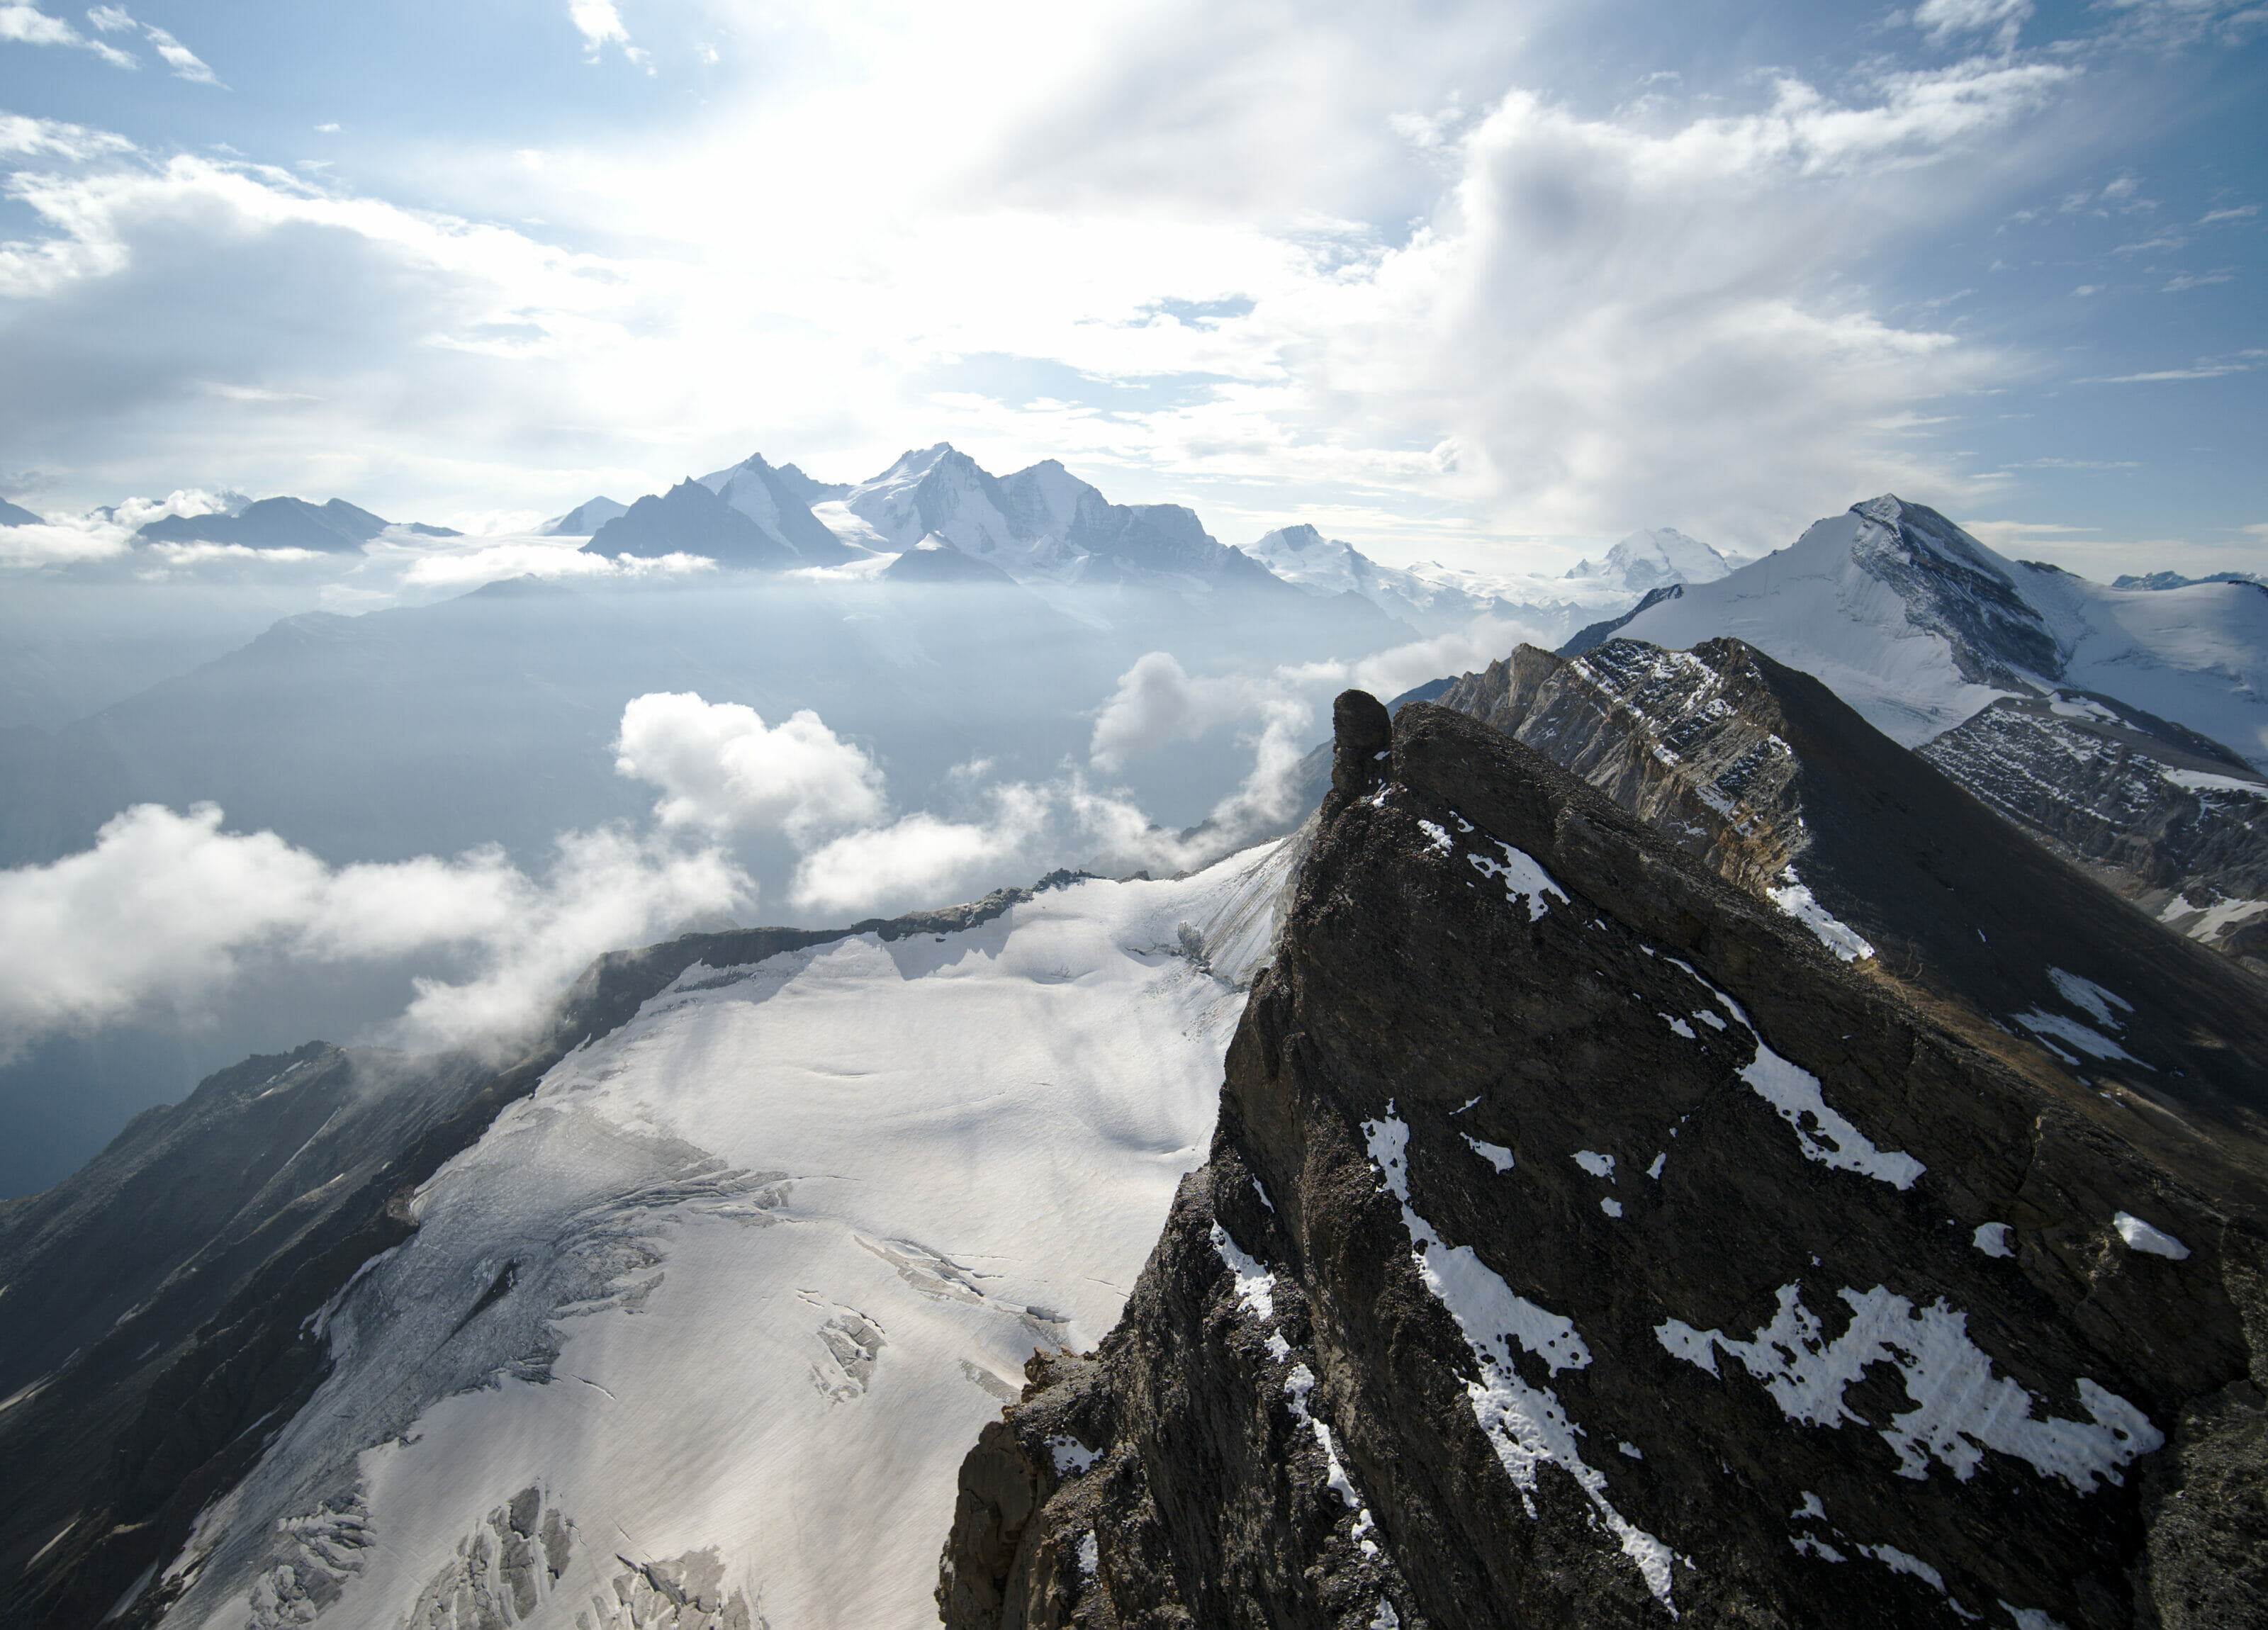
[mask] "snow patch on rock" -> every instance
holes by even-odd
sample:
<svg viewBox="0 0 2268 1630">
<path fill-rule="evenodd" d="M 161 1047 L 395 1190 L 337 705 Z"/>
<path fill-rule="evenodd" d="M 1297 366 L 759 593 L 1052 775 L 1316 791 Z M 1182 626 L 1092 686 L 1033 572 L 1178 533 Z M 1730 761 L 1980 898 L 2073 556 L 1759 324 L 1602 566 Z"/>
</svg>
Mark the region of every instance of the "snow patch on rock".
<svg viewBox="0 0 2268 1630">
<path fill-rule="evenodd" d="M 2114 1224 L 2121 1237 L 2131 1249 L 2175 1260 L 2185 1259 L 2191 1253 L 2184 1245 L 2169 1234 L 2124 1211 L 2119 1211 L 2115 1216 Z"/>
<path fill-rule="evenodd" d="M 1608 1498 L 1607 1479 L 1582 1459 L 1577 1428 L 1554 1392 L 1523 1381 L 1513 1362 L 1512 1343 L 1543 1361 L 1549 1374 L 1589 1366 L 1593 1356 L 1571 1320 L 1521 1297 L 1469 1247 L 1449 1248 L 1411 1204 L 1407 1170 L 1409 1125 L 1395 1117 L 1390 1102 L 1385 1118 L 1363 1123 L 1370 1156 L 1399 1203 L 1413 1245 L 1412 1259 L 1423 1281 L 1460 1326 L 1481 1373 L 1467 1384 L 1468 1402 L 1531 1516 L 1537 1515 L 1534 1497 L 1541 1466 L 1557 1464 L 1574 1479 L 1623 1552 L 1637 1567 L 1653 1595 L 1673 1612 L 1669 1547 L 1624 1518 Z"/>
<path fill-rule="evenodd" d="M 1765 889 L 1765 894 L 1782 912 L 1801 922 L 1837 958 L 1849 963 L 1874 957 L 1875 949 L 1865 938 L 1830 914 L 1815 899 L 1809 887 L 1801 882 L 1793 864 L 1783 869 L 1781 886 Z"/>
<path fill-rule="evenodd" d="M 2162 1445 L 2164 1436 L 2137 1407 L 2083 1377 L 2075 1384 L 2090 1421 L 2035 1415 L 2039 1401 L 2013 1378 L 1994 1376 L 1992 1359 L 1967 1338 L 1966 1316 L 1939 1301 L 1921 1310 L 1882 1287 L 1838 1291 L 1852 1314 L 1847 1330 L 1830 1341 L 1819 1318 L 1802 1304 L 1799 1284 L 1779 1287 L 1777 1316 L 1746 1342 L 1670 1319 L 1655 1327 L 1658 1341 L 1669 1353 L 1716 1375 L 1718 1350 L 1738 1359 L 1793 1421 L 1826 1427 L 1868 1423 L 1844 1404 L 1844 1392 L 1873 1363 L 1896 1367 L 1915 1408 L 1896 1415 L 1879 1434 L 1898 1455 L 1900 1476 L 1925 1479 L 1933 1457 L 1965 1482 L 1974 1476 L 1987 1448 L 2023 1459 L 2043 1477 L 2058 1477 L 2080 1494 L 2092 1493 L 2102 1478 L 2120 1484 L 2119 1468 Z"/>
</svg>

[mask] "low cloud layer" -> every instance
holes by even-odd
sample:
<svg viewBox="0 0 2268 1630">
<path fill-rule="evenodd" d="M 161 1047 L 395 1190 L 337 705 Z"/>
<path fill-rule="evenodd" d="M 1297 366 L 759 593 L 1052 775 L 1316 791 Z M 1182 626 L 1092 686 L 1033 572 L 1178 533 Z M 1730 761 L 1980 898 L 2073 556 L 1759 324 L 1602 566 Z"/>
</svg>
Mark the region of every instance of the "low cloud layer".
<svg viewBox="0 0 2268 1630">
<path fill-rule="evenodd" d="M 608 949 L 646 943 L 685 920 L 734 911 L 753 894 L 747 877 L 716 848 L 686 851 L 616 832 L 563 833 L 549 871 L 531 877 L 495 850 L 334 868 L 270 832 L 227 832 L 220 808 L 203 804 L 183 814 L 147 804 L 125 811 L 103 826 L 93 848 L 45 865 L 0 872 L 0 1060 L 43 1033 L 88 1031 L 151 1008 L 195 1009 L 273 958 L 330 965 L 445 959 L 457 966 L 457 977 L 419 976 L 410 1006 L 387 1031 L 387 1039 L 417 1048 L 512 1040 L 592 958 Z"/>
<path fill-rule="evenodd" d="M 986 760 L 970 760 L 939 782 L 939 808 L 894 808 L 881 766 L 808 709 L 770 724 L 752 709 L 688 693 L 649 693 L 625 706 L 614 746 L 616 772 L 657 789 L 651 827 L 563 833 L 548 869 L 525 871 L 496 848 L 400 862 L 334 866 L 272 832 L 229 831 L 221 808 L 136 805 L 107 822 L 92 848 L 48 864 L 0 872 L 0 1061 L 49 1032 L 85 1032 L 154 1010 L 192 1011 L 284 963 L 419 969 L 414 1001 L 380 1035 L 410 1047 L 504 1043 L 519 1037 L 568 981 L 601 951 L 649 942 L 689 921 L 747 918 L 758 887 L 733 846 L 743 841 L 785 842 L 795 854 L 787 903 L 822 921 L 940 905 L 1068 864 L 1114 874 L 1191 870 L 1295 823 L 1304 789 L 1299 771 L 1325 699 L 1350 683 L 1385 695 L 1503 655 L 1513 633 L 1488 622 L 1351 663 L 1322 663 L 1256 675 L 1193 676 L 1167 651 L 1149 652 L 1131 665 L 1097 709 L 1089 759 L 1042 779 L 991 780 Z M 1116 778 L 1142 755 L 1170 752 L 1215 731 L 1233 731 L 1252 755 L 1248 772 L 1186 833 L 1157 825 Z"/>
</svg>

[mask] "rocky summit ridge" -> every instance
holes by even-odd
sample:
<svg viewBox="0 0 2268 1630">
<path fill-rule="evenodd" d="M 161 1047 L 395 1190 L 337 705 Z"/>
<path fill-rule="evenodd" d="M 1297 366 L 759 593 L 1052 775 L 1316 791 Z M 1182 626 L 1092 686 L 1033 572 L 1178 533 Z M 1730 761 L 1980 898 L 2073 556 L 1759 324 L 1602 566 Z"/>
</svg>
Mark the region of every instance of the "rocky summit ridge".
<svg viewBox="0 0 2268 1630">
<path fill-rule="evenodd" d="M 968 1454 L 938 1596 L 948 1626 L 1959 1625 L 2213 1626 L 2262 1622 L 2268 1531 L 2259 1496 L 2268 1379 L 2268 1239 L 2257 1206 L 2212 1197 L 2178 1142 L 2145 1149 L 2090 1112 L 2085 1087 L 2028 1073 L 1944 1022 L 1867 958 L 1845 962 L 1789 914 L 1724 879 L 1578 775 L 1473 717 L 1422 702 L 1398 715 L 1353 692 L 1337 709 L 1335 775 L 1278 949 L 1234 1034 L 1210 1161 L 1186 1180 L 1120 1325 L 1093 1355 L 1035 1358 L 1024 1396 Z"/>
<path fill-rule="evenodd" d="M 1680 652 L 1617 638 L 1572 659 L 1526 647 L 1449 687 L 1441 699 L 1546 753 L 1734 885 L 1800 923 L 1841 958 L 1868 964 L 2019 1068 L 2083 1086 L 2121 1136 L 2213 1163 L 2216 1193 L 2268 1199 L 2252 1086 L 2268 1076 L 2268 1011 L 2255 980 L 2224 956 L 2249 942 L 2179 936 L 2119 898 L 2048 817 L 2132 863 L 2177 868 L 2219 857 L 2218 884 L 2237 887 L 2260 840 L 2241 827 L 2250 783 L 2205 740 L 2156 721 L 2159 736 L 2109 729 L 2070 702 L 2007 705 L 2004 727 L 1958 753 L 1901 749 L 1815 679 L 1729 637 Z M 2207 819 L 2184 825 L 2178 805 L 2156 833 L 2107 797 L 2082 822 L 2075 807 L 2104 778 L 2194 799 Z M 2023 755 L 2058 726 L 2093 724 L 2092 744 Z M 2168 781 L 2167 759 L 2215 767 L 2187 774 L 2208 785 L 2194 795 Z M 2039 805 L 2010 805 L 2020 788 Z"/>
</svg>

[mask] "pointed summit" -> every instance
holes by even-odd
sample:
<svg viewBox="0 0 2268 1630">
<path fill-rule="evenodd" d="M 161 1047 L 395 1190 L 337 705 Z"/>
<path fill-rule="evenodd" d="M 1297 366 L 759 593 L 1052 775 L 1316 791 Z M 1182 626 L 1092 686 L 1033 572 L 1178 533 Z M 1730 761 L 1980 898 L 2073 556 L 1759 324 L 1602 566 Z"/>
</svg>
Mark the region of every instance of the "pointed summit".
<svg viewBox="0 0 2268 1630">
<path fill-rule="evenodd" d="M 799 488 L 756 452 L 740 463 L 701 478 L 701 483 L 751 521 L 767 538 L 797 555 L 806 565 L 838 565 L 863 557 L 843 545 L 832 531 L 816 518 Z"/>
<path fill-rule="evenodd" d="M 585 547 L 596 554 L 657 559 L 676 554 L 707 557 L 722 568 L 782 570 L 806 563 L 802 558 L 712 491 L 705 483 L 688 477 L 664 495 L 641 496 L 624 514 L 602 525 Z"/>
</svg>

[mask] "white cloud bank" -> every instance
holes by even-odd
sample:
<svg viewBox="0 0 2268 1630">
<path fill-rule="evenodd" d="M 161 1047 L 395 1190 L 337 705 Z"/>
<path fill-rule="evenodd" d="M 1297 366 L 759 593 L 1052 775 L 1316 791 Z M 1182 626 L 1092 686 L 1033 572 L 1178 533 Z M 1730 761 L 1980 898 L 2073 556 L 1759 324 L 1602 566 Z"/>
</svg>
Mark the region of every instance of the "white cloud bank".
<svg viewBox="0 0 2268 1630">
<path fill-rule="evenodd" d="M 470 966 L 466 978 L 418 977 L 415 999 L 387 1035 L 405 1046 L 438 1047 L 512 1039 L 599 952 L 644 943 L 687 919 L 734 910 L 753 895 L 752 885 L 726 855 L 712 848 L 689 853 L 615 831 L 562 834 L 549 871 L 532 877 L 492 848 L 456 856 L 332 867 L 270 832 L 227 833 L 221 809 L 208 803 L 182 815 L 154 804 L 136 805 L 104 825 L 93 848 L 48 864 L 0 872 L 0 1059 L 48 1032 L 88 1030 L 157 1004 L 186 1009 L 214 997 L 267 957 L 327 964 L 386 962 L 443 953 Z"/>
<path fill-rule="evenodd" d="M 891 812 L 882 768 L 807 709 L 770 726 L 752 709 L 688 693 L 650 693 L 626 704 L 615 745 L 617 773 L 659 788 L 652 830 L 563 833 L 549 870 L 532 876 L 492 847 L 454 856 L 333 866 L 272 832 L 229 832 L 218 806 L 135 805 L 104 825 L 92 848 L 48 864 L 0 871 L 0 1062 L 45 1033 L 87 1031 L 154 1008 L 195 1009 L 276 961 L 446 966 L 415 979 L 416 998 L 383 1035 L 404 1046 L 494 1045 L 519 1039 L 570 980 L 600 952 L 647 943 L 684 922 L 744 914 L 757 887 L 725 844 L 738 835 L 778 833 L 800 854 L 788 892 L 799 910 L 836 915 L 945 904 L 987 881 L 1071 863 L 1106 871 L 1189 870 L 1285 827 L 1298 812 L 1299 775 L 1319 695 L 1352 682 L 1388 696 L 1418 680 L 1490 659 L 1509 642 L 1493 624 L 1348 664 L 1317 664 L 1257 678 L 1191 676 L 1166 651 L 1139 658 L 1098 710 L 1091 760 L 1044 782 L 985 782 L 982 760 L 958 768 L 943 783 L 960 810 Z M 1243 728 L 1254 764 L 1246 777 L 1187 835 L 1156 826 L 1125 793 L 1089 777 L 1116 773 L 1128 760 L 1233 725 Z"/>
</svg>

